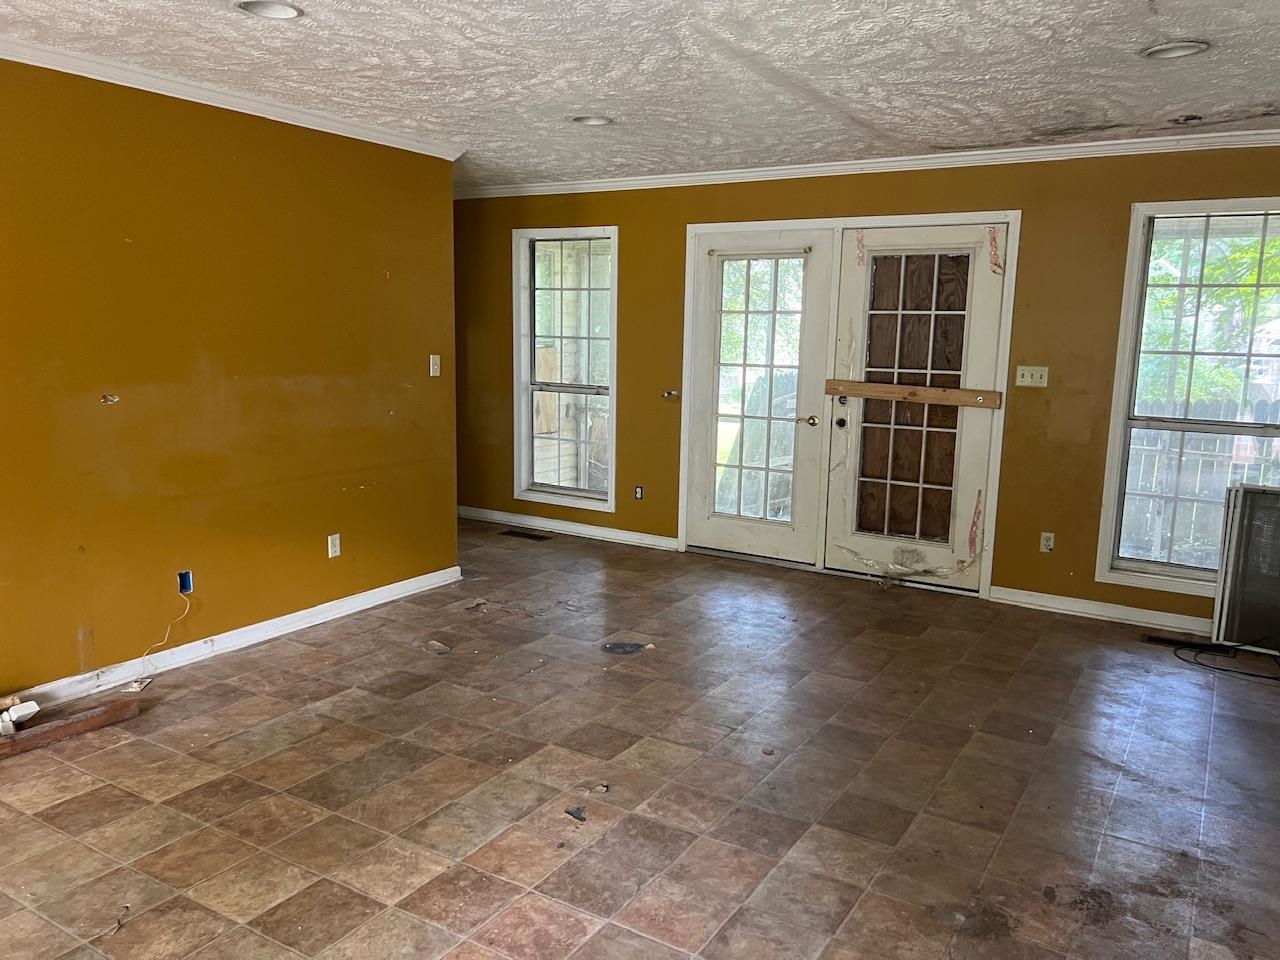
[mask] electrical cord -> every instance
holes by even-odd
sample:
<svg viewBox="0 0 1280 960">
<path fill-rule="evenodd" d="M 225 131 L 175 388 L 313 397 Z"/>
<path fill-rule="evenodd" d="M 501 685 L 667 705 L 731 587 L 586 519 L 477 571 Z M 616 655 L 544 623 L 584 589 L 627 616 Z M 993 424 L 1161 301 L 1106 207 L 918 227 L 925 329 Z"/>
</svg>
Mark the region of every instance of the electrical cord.
<svg viewBox="0 0 1280 960">
<path fill-rule="evenodd" d="M 148 648 L 141 657 L 141 672 L 131 683 L 136 684 L 148 674 L 147 659 L 152 652 L 167 645 L 171 634 L 172 628 L 189 614 L 191 607 L 190 599 L 188 594 L 180 594 L 185 604 L 184 610 L 167 624 L 162 640 Z"/>
<path fill-rule="evenodd" d="M 1274 677 L 1249 671 L 1204 662 L 1199 658 L 1205 654 L 1234 658 L 1239 649 L 1269 642 L 1273 638 L 1268 635 L 1258 639 L 1255 643 L 1228 642 L 1212 643 L 1177 643 L 1160 637 L 1146 636 L 1144 642 L 1160 645 L 1173 646 L 1174 656 L 1182 662 L 1216 672 L 1242 676 L 1249 679 L 1270 683 L 1280 682 L 1280 655 L 1258 653 L 1259 656 L 1269 658 L 1275 662 L 1278 672 Z M 1189 657 L 1183 653 L 1190 653 Z"/>
<path fill-rule="evenodd" d="M 1174 649 L 1174 656 L 1183 662 L 1217 672 L 1241 676 L 1250 679 L 1270 683 L 1280 683 L 1280 673 L 1273 676 L 1203 662 L 1200 658 L 1202 654 L 1215 652 L 1203 650 L 1198 646 L 1181 646 Z M 1234 657 L 1236 649 L 1247 644 L 1219 644 L 1228 647 L 1228 651 L 1214 655 Z M 1270 655 L 1270 659 L 1274 660 L 1279 671 L 1280 669 L 1280 656 Z M 1181 654 L 1188 651 L 1192 652 L 1189 658 Z M 1263 653 L 1259 656 L 1268 656 Z"/>
</svg>

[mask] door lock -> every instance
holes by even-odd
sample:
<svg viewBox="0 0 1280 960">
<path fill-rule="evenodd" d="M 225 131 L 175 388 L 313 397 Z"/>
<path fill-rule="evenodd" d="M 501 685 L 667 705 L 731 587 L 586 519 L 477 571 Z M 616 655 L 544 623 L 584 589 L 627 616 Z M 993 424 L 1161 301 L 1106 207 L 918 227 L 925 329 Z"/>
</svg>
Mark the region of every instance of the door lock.
<svg viewBox="0 0 1280 960">
<path fill-rule="evenodd" d="M 819 423 L 819 418 L 815 415 L 811 415 L 807 417 L 796 417 L 795 419 L 797 423 L 804 423 L 810 426 L 817 426 Z"/>
<path fill-rule="evenodd" d="M 836 419 L 835 424 L 836 428 L 845 429 L 847 426 L 847 422 L 846 418 L 841 417 Z"/>
</svg>

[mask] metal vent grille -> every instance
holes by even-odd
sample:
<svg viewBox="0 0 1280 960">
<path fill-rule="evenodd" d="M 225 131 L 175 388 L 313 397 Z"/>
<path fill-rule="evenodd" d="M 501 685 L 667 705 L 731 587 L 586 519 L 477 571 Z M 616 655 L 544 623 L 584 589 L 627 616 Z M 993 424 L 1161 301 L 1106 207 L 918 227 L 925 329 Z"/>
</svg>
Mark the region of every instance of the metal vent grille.
<svg viewBox="0 0 1280 960">
<path fill-rule="evenodd" d="M 1229 489 L 1225 523 L 1224 551 L 1215 613 L 1214 642 L 1252 646 L 1272 650 L 1280 649 L 1280 489 L 1251 486 L 1240 486 Z"/>
</svg>

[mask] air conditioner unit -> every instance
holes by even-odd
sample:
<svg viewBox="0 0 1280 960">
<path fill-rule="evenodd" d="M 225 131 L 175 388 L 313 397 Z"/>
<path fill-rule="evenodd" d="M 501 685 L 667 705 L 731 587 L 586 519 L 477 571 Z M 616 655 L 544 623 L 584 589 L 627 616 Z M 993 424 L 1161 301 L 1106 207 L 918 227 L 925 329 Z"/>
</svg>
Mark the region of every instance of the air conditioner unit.
<svg viewBox="0 0 1280 960">
<path fill-rule="evenodd" d="M 1212 639 L 1214 643 L 1249 647 L 1270 652 L 1280 651 L 1280 488 L 1241 485 L 1228 488 L 1224 521 L 1223 551 L 1217 587 Z"/>
</svg>

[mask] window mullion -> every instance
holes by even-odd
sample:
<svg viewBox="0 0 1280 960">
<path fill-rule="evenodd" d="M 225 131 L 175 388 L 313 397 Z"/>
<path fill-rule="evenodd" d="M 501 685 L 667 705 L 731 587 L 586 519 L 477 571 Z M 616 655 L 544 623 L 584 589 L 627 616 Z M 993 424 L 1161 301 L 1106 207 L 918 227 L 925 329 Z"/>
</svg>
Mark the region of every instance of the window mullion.
<svg viewBox="0 0 1280 960">
<path fill-rule="evenodd" d="M 1202 421 L 1174 418 L 1165 418 L 1133 416 L 1126 419 L 1130 428 L 1175 432 L 1210 433 L 1229 435 L 1252 436 L 1263 438 L 1280 437 L 1280 424 L 1263 424 L 1252 422 L 1247 423 L 1227 421 Z"/>
</svg>

